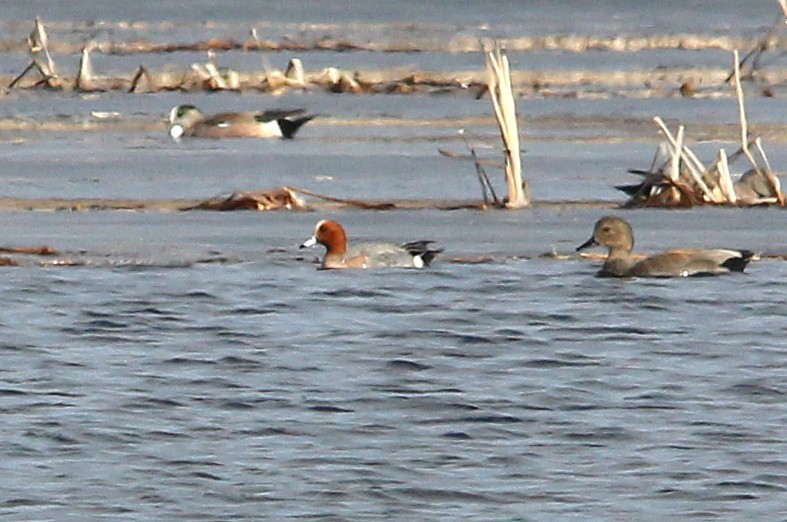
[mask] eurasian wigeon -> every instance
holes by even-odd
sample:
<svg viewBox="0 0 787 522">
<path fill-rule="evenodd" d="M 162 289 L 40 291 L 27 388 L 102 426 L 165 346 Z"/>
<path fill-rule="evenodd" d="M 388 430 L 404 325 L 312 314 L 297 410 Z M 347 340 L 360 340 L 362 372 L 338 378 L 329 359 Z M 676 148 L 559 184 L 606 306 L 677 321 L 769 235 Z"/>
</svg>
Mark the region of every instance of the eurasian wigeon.
<svg viewBox="0 0 787 522">
<path fill-rule="evenodd" d="M 347 235 L 341 224 L 332 220 L 321 220 L 316 224 L 314 235 L 302 244 L 301 248 L 312 247 L 319 243 L 326 247 L 326 253 L 321 263 L 321 267 L 327 269 L 396 267 L 421 268 L 427 266 L 442 249 L 430 249 L 429 245 L 434 241 L 420 240 L 399 245 L 388 243 L 358 243 L 348 248 Z"/>
<path fill-rule="evenodd" d="M 189 136 L 207 138 L 231 138 L 246 137 L 269 138 L 282 138 L 291 139 L 303 124 L 313 119 L 315 115 L 304 114 L 304 109 L 278 110 L 271 110 L 263 112 L 230 112 L 207 116 L 193 105 L 182 105 L 174 107 L 170 112 L 169 119 L 170 124 L 169 133 L 174 140 L 179 141 L 182 136 Z"/>
<path fill-rule="evenodd" d="M 746 250 L 708 249 L 677 249 L 646 257 L 638 256 L 632 253 L 634 242 L 633 230 L 629 223 L 619 217 L 609 216 L 596 221 L 593 236 L 575 250 L 579 251 L 597 244 L 608 247 L 608 255 L 598 275 L 612 277 L 681 277 L 697 275 L 712 275 L 733 272 L 743 272 L 746 266 L 754 257 L 754 252 Z"/>
</svg>

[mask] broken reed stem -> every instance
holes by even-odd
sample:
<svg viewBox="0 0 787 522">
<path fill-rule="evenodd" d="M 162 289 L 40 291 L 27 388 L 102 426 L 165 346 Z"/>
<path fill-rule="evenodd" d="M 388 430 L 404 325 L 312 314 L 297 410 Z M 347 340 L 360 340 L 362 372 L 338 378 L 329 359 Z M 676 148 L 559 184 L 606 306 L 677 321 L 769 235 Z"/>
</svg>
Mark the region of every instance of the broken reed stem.
<svg viewBox="0 0 787 522">
<path fill-rule="evenodd" d="M 687 167 L 693 179 L 703 192 L 710 202 L 718 202 L 715 196 L 702 179 L 701 172 L 705 170 L 698 158 L 687 147 L 679 148 L 676 140 L 672 135 L 660 117 L 656 116 L 654 120 L 661 129 L 673 150 L 678 151 L 680 155 L 684 160 Z M 699 164 L 700 170 L 696 169 Z"/>
<path fill-rule="evenodd" d="M 461 134 L 469 150 L 476 169 L 476 171 L 481 187 L 484 206 L 488 206 L 487 188 L 491 196 L 495 206 L 499 206 L 500 204 L 491 182 L 486 172 L 483 168 L 475 150 L 471 145 L 463 130 L 459 133 Z"/>
<path fill-rule="evenodd" d="M 740 69 L 738 63 L 738 51 L 734 50 L 734 72 L 736 95 L 737 95 L 741 125 L 741 140 L 742 144 L 741 149 L 744 155 L 748 158 L 755 170 L 766 179 L 779 205 L 785 206 L 785 197 L 780 188 L 780 182 L 773 174 L 766 156 L 762 147 L 760 137 L 756 138 L 754 142 L 765 164 L 764 169 L 759 166 L 749 148 L 749 144 L 747 124 L 744 101 L 744 95 L 740 79 Z M 787 6 L 785 0 L 781 0 L 781 4 L 787 18 Z"/>
<path fill-rule="evenodd" d="M 671 159 L 670 178 L 673 182 L 678 180 L 680 176 L 680 152 L 683 148 L 684 134 L 684 126 L 679 126 L 676 141 L 676 147 L 671 150 L 670 159 Z"/>
<path fill-rule="evenodd" d="M 745 110 L 744 95 L 741 83 L 740 74 L 740 68 L 738 60 L 739 55 L 737 49 L 733 51 L 734 59 L 734 75 L 736 95 L 738 103 L 741 132 L 741 149 L 743 153 L 749 160 L 756 171 L 768 179 L 768 177 L 758 165 L 749 148 L 748 127 Z"/>
<path fill-rule="evenodd" d="M 22 73 L 17 76 L 8 86 L 9 89 L 14 88 L 17 83 L 32 69 L 38 66 L 37 65 L 33 60 L 22 72 Z"/>
<path fill-rule="evenodd" d="M 77 76 L 75 83 L 75 88 L 81 90 L 87 91 L 92 90 L 96 87 L 94 81 L 94 75 L 90 53 L 95 47 L 95 42 L 91 41 L 84 45 L 81 54 Z"/>
<path fill-rule="evenodd" d="M 728 163 L 732 163 L 737 160 L 740 156 L 744 154 L 743 148 L 738 148 L 734 153 L 728 156 Z M 747 144 L 748 148 L 755 144 L 756 139 L 751 139 Z M 715 164 L 710 167 L 711 168 L 713 168 Z"/>
<path fill-rule="evenodd" d="M 48 50 L 48 35 L 43 24 L 37 16 L 34 22 L 34 29 L 29 38 L 28 41 L 30 48 L 30 52 L 34 55 L 43 50 L 47 63 L 46 67 L 47 71 L 46 76 L 56 76 L 54 63 Z"/>
<path fill-rule="evenodd" d="M 719 158 L 717 162 L 717 170 L 719 174 L 720 187 L 730 203 L 735 204 L 737 201 L 737 196 L 731 178 L 727 156 L 725 151 L 722 147 L 719 151 Z"/>
<path fill-rule="evenodd" d="M 512 208 L 520 208 L 531 205 L 525 191 L 522 180 L 518 127 L 508 58 L 501 53 L 500 49 L 497 47 L 491 51 L 487 51 L 485 55 L 487 67 L 489 74 L 489 91 L 504 147 L 505 161 L 506 165 L 505 172 L 508 191 L 508 200 L 505 207 Z"/>
<path fill-rule="evenodd" d="M 734 61 L 734 83 L 738 105 L 740 123 L 741 143 L 741 147 L 744 153 L 747 157 L 751 156 L 748 146 L 748 127 L 745 110 L 744 95 L 740 80 L 740 75 L 739 54 L 737 49 L 733 51 Z"/>
<path fill-rule="evenodd" d="M 786 203 L 785 196 L 781 191 L 779 179 L 774 175 L 771 169 L 770 164 L 764 151 L 760 138 L 755 139 L 755 145 L 765 165 L 764 174 L 777 201 L 780 206 L 785 206 Z"/>
</svg>

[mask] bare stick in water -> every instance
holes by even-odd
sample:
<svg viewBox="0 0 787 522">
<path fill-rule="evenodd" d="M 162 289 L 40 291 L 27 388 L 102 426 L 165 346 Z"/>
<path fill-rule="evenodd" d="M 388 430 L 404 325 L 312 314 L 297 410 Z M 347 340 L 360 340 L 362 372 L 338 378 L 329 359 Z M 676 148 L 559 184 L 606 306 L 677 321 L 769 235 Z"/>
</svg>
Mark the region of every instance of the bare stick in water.
<svg viewBox="0 0 787 522">
<path fill-rule="evenodd" d="M 509 65 L 507 57 L 501 53 L 498 46 L 494 50 L 486 52 L 486 62 L 489 75 L 489 91 L 493 104 L 494 111 L 503 142 L 506 167 L 505 172 L 508 191 L 508 200 L 505 207 L 512 208 L 522 208 L 530 205 L 530 201 L 522 179 L 518 126 Z"/>
</svg>

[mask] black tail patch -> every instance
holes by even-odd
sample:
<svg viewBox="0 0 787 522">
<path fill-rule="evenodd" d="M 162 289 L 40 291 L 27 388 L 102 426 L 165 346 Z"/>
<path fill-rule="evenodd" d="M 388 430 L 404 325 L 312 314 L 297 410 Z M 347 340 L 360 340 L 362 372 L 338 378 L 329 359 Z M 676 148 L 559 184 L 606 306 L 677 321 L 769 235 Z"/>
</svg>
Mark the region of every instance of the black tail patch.
<svg viewBox="0 0 787 522">
<path fill-rule="evenodd" d="M 406 243 L 402 246 L 407 252 L 414 256 L 420 256 L 424 262 L 424 266 L 429 266 L 431 262 L 439 253 L 443 252 L 443 249 L 430 249 L 429 245 L 435 241 L 425 240 L 420 240 Z"/>
<path fill-rule="evenodd" d="M 734 257 L 730 258 L 723 262 L 721 266 L 726 268 L 731 271 L 738 272 L 743 272 L 745 268 L 755 255 L 754 251 L 746 250 L 740 250 L 741 257 Z"/>
<path fill-rule="evenodd" d="M 315 117 L 315 115 L 311 115 L 302 117 L 290 119 L 284 118 L 277 120 L 284 139 L 292 139 L 301 126 Z"/>
</svg>

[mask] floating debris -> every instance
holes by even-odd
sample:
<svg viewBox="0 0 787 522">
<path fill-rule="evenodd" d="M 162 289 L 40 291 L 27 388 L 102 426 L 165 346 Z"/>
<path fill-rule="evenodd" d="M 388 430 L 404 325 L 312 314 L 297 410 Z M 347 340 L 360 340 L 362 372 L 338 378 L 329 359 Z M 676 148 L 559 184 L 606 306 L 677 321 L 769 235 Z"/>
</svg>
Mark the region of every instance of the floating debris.
<svg viewBox="0 0 787 522">
<path fill-rule="evenodd" d="M 45 246 L 31 247 L 0 247 L 0 253 L 13 254 L 37 255 L 40 256 L 49 256 L 60 255 L 57 251 L 48 246 L 44 245 Z"/>
<path fill-rule="evenodd" d="M 294 190 L 287 187 L 278 188 L 256 192 L 238 192 L 225 197 L 209 199 L 194 206 L 184 208 L 183 210 L 212 210 L 223 211 L 246 210 L 266 211 L 275 210 L 309 210 L 309 206 L 305 202 Z"/>
</svg>

